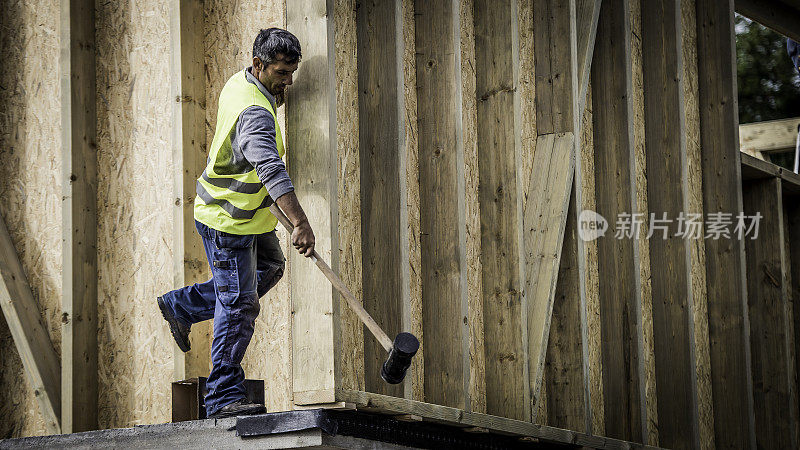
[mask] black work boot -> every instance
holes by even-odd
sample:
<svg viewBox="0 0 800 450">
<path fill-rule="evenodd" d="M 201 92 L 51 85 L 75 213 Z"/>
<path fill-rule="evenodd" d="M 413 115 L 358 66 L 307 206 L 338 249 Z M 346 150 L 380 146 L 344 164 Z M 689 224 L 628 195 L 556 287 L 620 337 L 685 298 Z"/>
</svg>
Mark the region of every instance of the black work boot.
<svg viewBox="0 0 800 450">
<path fill-rule="evenodd" d="M 208 418 L 218 419 L 221 418 L 239 416 L 261 414 L 266 412 L 265 406 L 260 404 L 249 403 L 245 400 L 240 400 L 222 407 L 215 413 L 208 415 Z"/>
<path fill-rule="evenodd" d="M 169 325 L 171 333 L 178 347 L 184 352 L 188 352 L 190 349 L 190 339 L 189 341 L 190 326 L 185 325 L 178 320 L 170 311 L 160 295 L 156 300 L 161 311 L 162 315 Z"/>
</svg>

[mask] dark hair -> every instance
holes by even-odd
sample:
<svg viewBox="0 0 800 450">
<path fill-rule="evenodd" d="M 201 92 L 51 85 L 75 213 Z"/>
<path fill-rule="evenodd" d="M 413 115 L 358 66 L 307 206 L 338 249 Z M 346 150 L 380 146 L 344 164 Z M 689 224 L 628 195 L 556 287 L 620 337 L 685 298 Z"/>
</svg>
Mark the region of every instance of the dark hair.
<svg viewBox="0 0 800 450">
<path fill-rule="evenodd" d="M 301 47 L 299 41 L 293 34 L 286 30 L 278 28 L 261 29 L 254 41 L 253 48 L 253 57 L 257 57 L 266 65 L 273 63 L 278 54 L 282 54 L 285 62 L 291 64 L 301 59 Z"/>
</svg>

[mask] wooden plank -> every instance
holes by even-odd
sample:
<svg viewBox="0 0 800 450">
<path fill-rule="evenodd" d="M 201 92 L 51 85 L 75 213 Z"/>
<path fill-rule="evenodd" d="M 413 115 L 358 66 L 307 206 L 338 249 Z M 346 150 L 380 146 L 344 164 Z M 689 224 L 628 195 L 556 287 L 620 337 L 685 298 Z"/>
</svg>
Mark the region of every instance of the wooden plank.
<svg viewBox="0 0 800 450">
<path fill-rule="evenodd" d="M 400 2 L 368 0 L 360 2 L 357 21 L 359 108 L 359 146 L 361 170 L 361 215 L 364 306 L 391 338 L 404 330 L 410 330 L 409 290 L 408 219 L 406 187 L 404 98 L 402 68 L 402 14 Z M 389 385 L 380 378 L 380 370 L 386 358 L 386 352 L 376 340 L 367 335 L 364 344 L 365 390 L 403 398 L 405 387 L 410 396 L 412 375 L 408 374 L 403 385 Z"/>
<path fill-rule="evenodd" d="M 780 0 L 770 0 L 765 2 L 764 0 L 735 0 L 735 6 L 736 12 L 746 16 L 796 41 L 800 42 L 800 10 L 797 5 L 790 6 L 788 3 Z"/>
<path fill-rule="evenodd" d="M 788 194 L 784 189 L 783 204 L 785 215 L 785 234 L 786 250 L 785 261 L 788 266 L 788 281 L 787 289 L 789 296 L 789 302 L 792 307 L 792 319 L 794 344 L 795 370 L 795 377 L 800 371 L 800 358 L 798 358 L 798 343 L 800 343 L 800 306 L 798 302 L 800 298 L 800 202 L 798 202 L 798 194 Z M 795 384 L 795 393 L 800 385 Z"/>
<path fill-rule="evenodd" d="M 755 447 L 754 423 L 750 366 L 749 332 L 744 261 L 744 244 L 736 239 L 705 239 L 706 273 L 711 369 L 711 380 L 714 416 L 715 442 L 718 447 Z M 738 150 L 738 115 L 733 17 L 733 1 L 696 0 L 699 106 L 704 210 L 705 214 L 720 212 L 735 215 L 742 210 L 740 161 L 747 159 Z"/>
<path fill-rule="evenodd" d="M 777 152 L 793 150 L 796 148 L 796 143 L 798 132 L 798 126 L 800 126 L 800 118 L 785 119 L 759 122 L 739 125 L 739 142 L 741 151 L 762 152 Z"/>
<path fill-rule="evenodd" d="M 692 306 L 690 239 L 679 235 L 678 216 L 688 213 L 688 185 L 684 104 L 682 78 L 680 0 L 643 1 L 642 8 L 642 52 L 645 124 L 645 145 L 648 181 L 648 205 L 651 212 L 650 230 L 652 236 L 649 240 L 652 275 L 653 331 L 659 436 L 659 444 L 666 447 L 699 447 L 699 428 Z M 661 219 L 665 217 L 670 222 L 657 224 L 652 218 Z M 666 227 L 666 235 L 657 227 Z"/>
<path fill-rule="evenodd" d="M 59 434 L 61 430 L 60 422 L 61 410 L 61 374 L 60 361 L 44 325 L 36 300 L 33 296 L 4 220 L 0 216 L 0 252 L 3 256 L 0 260 L 0 306 L 10 331 L 30 384 L 39 403 L 47 433 Z"/>
<path fill-rule="evenodd" d="M 424 420 L 453 426 L 482 428 L 493 432 L 537 439 L 541 444 L 566 444 L 591 448 L 610 449 L 653 448 L 629 442 L 542 425 L 480 413 L 466 412 L 456 408 L 382 395 L 350 390 L 336 389 L 337 401 L 353 403 L 357 409 L 394 415 L 399 414 L 410 414 L 422 417 Z"/>
<path fill-rule="evenodd" d="M 61 366 L 62 397 L 61 428 L 64 433 L 92 430 L 98 427 L 97 303 L 96 204 L 97 186 L 95 88 L 95 13 L 94 2 L 83 0 L 61 1 L 61 61 L 63 198 L 62 203 L 63 232 L 62 323 Z"/>
<path fill-rule="evenodd" d="M 530 192 L 524 206 L 523 218 L 525 249 L 525 288 L 528 304 L 528 333 L 529 369 L 532 406 L 531 417 L 535 420 L 538 406 L 554 300 L 571 187 L 575 173 L 576 135 L 578 128 L 578 104 L 576 13 L 575 0 L 548 0 L 534 2 L 534 40 L 548 45 L 536 45 L 534 50 L 537 138 L 529 185 Z"/>
<path fill-rule="evenodd" d="M 591 409 L 589 404 L 587 335 L 586 324 L 585 275 L 579 274 L 582 268 L 579 263 L 578 246 L 583 244 L 578 239 L 577 223 L 576 190 L 573 188 L 570 200 L 552 316 L 544 377 L 545 377 L 547 397 L 547 424 L 555 427 L 591 433 Z"/>
<path fill-rule="evenodd" d="M 423 304 L 424 366 L 424 398 L 432 403 L 465 409 L 469 409 L 469 363 L 467 315 L 465 195 L 464 165 L 462 136 L 459 2 L 455 0 L 439 2 L 417 0 L 415 4 L 416 68 L 417 85 L 420 192 L 421 270 Z"/>
<path fill-rule="evenodd" d="M 749 180 L 779 177 L 780 175 L 780 167 L 772 163 L 765 161 L 759 159 L 747 154 L 741 154 L 741 176 L 742 180 Z"/>
<path fill-rule="evenodd" d="M 303 47 L 303 59 L 296 73 L 286 105 L 287 139 L 287 166 L 298 196 L 316 236 L 316 250 L 330 265 L 334 271 L 338 271 L 338 244 L 337 203 L 335 85 L 333 19 L 332 6 L 325 0 L 287 2 L 287 29 L 297 36 Z M 298 392 L 334 389 L 339 367 L 339 332 L 338 328 L 339 302 L 330 283 L 314 264 L 293 250 L 288 257 L 290 266 L 289 277 L 293 309 L 292 336 L 292 355 L 293 367 L 303 369 L 292 372 L 293 391 Z"/>
<path fill-rule="evenodd" d="M 577 49 L 578 79 L 580 90 L 578 94 L 579 112 L 584 110 L 591 71 L 602 0 L 576 0 Z"/>
<path fill-rule="evenodd" d="M 751 345 L 754 406 L 757 444 L 759 448 L 798 448 L 798 426 L 795 363 L 794 358 L 794 328 L 789 301 L 789 288 L 786 278 L 787 264 L 784 243 L 784 216 L 781 184 L 779 178 L 746 182 L 743 186 L 743 203 L 745 216 L 761 215 L 756 240 L 752 235 L 744 239 L 745 244 Z"/>
<path fill-rule="evenodd" d="M 492 344 L 485 347 L 486 413 L 521 420 L 530 420 L 530 409 L 527 336 L 527 303 L 523 291 L 524 270 L 522 210 L 523 195 L 522 191 L 521 154 L 518 82 L 519 62 L 518 55 L 519 43 L 516 2 L 511 0 L 496 1 L 477 0 L 474 5 L 475 29 L 475 60 L 477 111 L 477 136 L 481 233 L 481 250 L 484 335 L 486 341 Z"/>
<path fill-rule="evenodd" d="M 641 283 L 639 267 L 639 240 L 631 237 L 617 238 L 617 218 L 621 214 L 637 213 L 633 124 L 631 47 L 630 40 L 630 10 L 627 0 L 613 0 L 604 2 L 601 12 L 594 62 L 592 69 L 592 85 L 602 87 L 593 91 L 593 139 L 595 150 L 596 211 L 610 223 L 606 234 L 597 241 L 601 326 L 602 370 L 605 418 L 605 433 L 609 436 L 642 442 L 646 439 L 646 411 L 644 398 L 643 337 L 641 333 Z"/>
<path fill-rule="evenodd" d="M 173 105 L 173 158 L 175 169 L 173 184 L 175 203 L 173 211 L 174 228 L 173 245 L 173 262 L 174 286 L 178 288 L 207 280 L 210 276 L 202 241 L 195 228 L 193 205 L 195 194 L 195 183 L 205 166 L 207 156 L 205 122 L 205 85 L 203 33 L 203 12 L 202 3 L 188 0 L 172 0 L 170 4 L 171 74 L 171 86 L 175 101 Z M 174 377 L 178 380 L 207 375 L 210 369 L 211 321 L 194 324 L 190 336 L 192 350 L 186 354 L 175 347 Z"/>
</svg>

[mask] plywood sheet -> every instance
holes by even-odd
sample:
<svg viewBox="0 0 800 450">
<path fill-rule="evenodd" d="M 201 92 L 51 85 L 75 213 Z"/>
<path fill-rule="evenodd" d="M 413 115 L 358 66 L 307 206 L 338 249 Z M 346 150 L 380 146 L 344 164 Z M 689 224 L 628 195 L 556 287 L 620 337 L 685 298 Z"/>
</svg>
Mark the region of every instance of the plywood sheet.
<svg viewBox="0 0 800 450">
<path fill-rule="evenodd" d="M 106 428 L 167 421 L 170 416 L 170 384 L 173 372 L 173 340 L 155 304 L 155 298 L 173 284 L 172 262 L 173 198 L 162 187 L 172 176 L 171 109 L 169 57 L 169 9 L 166 3 L 153 0 L 142 1 L 98 2 L 96 11 L 97 43 L 98 232 L 98 315 L 99 427 Z"/>
<path fill-rule="evenodd" d="M 33 2 L 12 0 L 0 2 L 0 54 L 4 62 L 0 71 L 0 211 L 7 225 L 29 283 L 56 351 L 60 352 L 61 334 L 61 269 L 62 265 L 61 222 L 61 178 L 60 81 L 54 70 L 59 57 L 59 2 L 52 0 Z M 0 369 L 0 438 L 45 434 L 45 425 L 4 319 L 0 320 Z"/>
</svg>

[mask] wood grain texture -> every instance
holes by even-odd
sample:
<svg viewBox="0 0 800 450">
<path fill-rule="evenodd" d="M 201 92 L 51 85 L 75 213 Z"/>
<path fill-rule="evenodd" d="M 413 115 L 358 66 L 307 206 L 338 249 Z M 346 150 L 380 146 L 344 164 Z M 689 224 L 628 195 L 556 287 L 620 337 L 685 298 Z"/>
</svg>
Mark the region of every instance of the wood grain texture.
<svg viewBox="0 0 800 450">
<path fill-rule="evenodd" d="M 792 309 L 793 338 L 794 342 L 795 376 L 800 372 L 800 359 L 798 355 L 797 346 L 800 341 L 800 306 L 797 302 L 800 298 L 800 205 L 797 194 L 787 194 L 784 190 L 783 205 L 785 216 L 784 224 L 785 252 L 785 261 L 787 265 L 787 277 L 786 281 L 789 301 Z M 795 384 L 795 391 L 799 386 Z"/>
<path fill-rule="evenodd" d="M 303 44 L 303 60 L 297 72 L 286 103 L 287 121 L 287 166 L 298 196 L 316 236 L 316 251 L 337 271 L 340 252 L 331 250 L 338 248 L 337 217 L 336 134 L 332 15 L 327 1 L 322 0 L 291 2 L 287 5 L 287 29 L 296 35 Z M 303 370 L 293 370 L 293 391 L 297 392 L 333 389 L 340 359 L 335 356 L 340 352 L 337 325 L 340 306 L 330 283 L 314 265 L 296 252 L 289 252 L 290 278 L 294 314 L 292 327 L 293 367 Z"/>
<path fill-rule="evenodd" d="M 798 423 L 794 342 L 794 327 L 789 300 L 789 288 L 786 277 L 787 263 L 785 251 L 783 199 L 780 178 L 747 181 L 742 188 L 744 212 L 746 216 L 761 215 L 757 238 L 752 240 L 752 235 L 744 240 L 745 246 L 752 360 L 753 389 L 756 433 L 756 441 L 759 448 L 798 448 Z"/>
<path fill-rule="evenodd" d="M 645 438 L 646 417 L 644 399 L 643 339 L 640 334 L 641 288 L 638 240 L 616 235 L 625 231 L 617 229 L 616 219 L 619 215 L 636 213 L 632 90 L 630 40 L 630 9 L 627 0 L 612 0 L 604 3 L 601 12 L 592 75 L 592 85 L 603 87 L 593 91 L 593 112 L 597 213 L 610 221 L 605 236 L 597 240 L 602 353 L 605 429 L 606 435 L 642 442 Z"/>
<path fill-rule="evenodd" d="M 746 281 L 744 263 L 744 244 L 736 239 L 705 239 L 706 279 L 708 302 L 708 314 L 715 443 L 720 448 L 743 447 L 756 447 L 752 397 Z M 700 115 L 700 141 L 702 156 L 703 202 L 705 213 L 718 212 L 736 214 L 742 210 L 740 153 L 738 149 L 738 113 L 732 1 L 696 0 L 697 55 Z"/>
<path fill-rule="evenodd" d="M 474 9 L 475 25 L 476 86 L 478 131 L 478 161 L 480 185 L 479 193 L 481 224 L 482 295 L 483 301 L 486 376 L 486 413 L 521 420 L 530 420 L 527 333 L 527 303 L 523 291 L 524 269 L 524 244 L 522 238 L 522 213 L 521 164 L 518 82 L 518 38 L 516 4 L 510 0 L 501 3 L 485 0 L 476 0 Z"/>
<path fill-rule="evenodd" d="M 602 0 L 576 0 L 576 31 L 578 74 L 579 89 L 578 96 L 579 111 L 583 111 L 587 101 L 587 91 L 591 74 L 592 62 L 594 57 L 598 25 L 601 9 Z"/>
<path fill-rule="evenodd" d="M 800 118 L 785 119 L 757 122 L 739 125 L 739 143 L 741 151 L 758 152 L 763 152 L 768 153 L 795 150 L 798 131 L 798 126 L 800 126 Z"/>
<path fill-rule="evenodd" d="M 61 54 L 63 175 L 63 272 L 61 382 L 62 406 L 61 419 L 62 431 L 66 433 L 92 430 L 98 428 L 98 369 L 97 320 L 97 189 L 95 57 L 95 15 L 94 2 L 82 0 L 62 1 L 61 16 Z"/>
<path fill-rule="evenodd" d="M 195 229 L 194 210 L 195 185 L 206 164 L 207 153 L 205 128 L 206 104 L 203 33 L 203 5 L 195 1 L 173 0 L 170 5 L 171 71 L 171 90 L 174 97 L 173 110 L 173 157 L 175 173 L 173 184 L 175 203 L 173 211 L 174 230 L 173 271 L 176 288 L 208 280 L 210 275 L 202 240 Z M 211 322 L 193 324 L 190 338 L 192 350 L 185 354 L 175 346 L 175 380 L 209 375 L 210 366 Z"/>
<path fill-rule="evenodd" d="M 577 77 L 577 49 L 575 0 L 553 0 L 533 3 L 534 47 L 537 140 L 528 183 L 528 191 L 523 214 L 525 249 L 525 289 L 528 305 L 528 343 L 532 415 L 535 419 L 543 374 L 557 278 L 571 187 L 575 170 L 576 134 L 578 130 L 577 111 L 578 84 Z"/>
<path fill-rule="evenodd" d="M 400 2 L 383 2 L 368 0 L 360 2 L 357 19 L 359 110 L 359 148 L 361 167 L 362 260 L 363 268 L 364 307 L 391 338 L 408 328 L 410 320 L 408 270 L 408 220 L 406 190 L 404 99 L 402 87 L 401 53 L 402 45 Z M 404 386 L 411 388 L 412 375 L 404 385 L 389 385 L 380 378 L 380 371 L 387 354 L 377 341 L 368 336 L 364 341 L 364 371 L 366 391 L 402 397 Z"/>
<path fill-rule="evenodd" d="M 37 303 L 32 293 L 5 222 L 0 216 L 0 251 L 3 256 L 0 260 L 0 306 L 23 364 L 28 380 L 39 403 L 41 412 L 45 419 L 46 430 L 52 434 L 59 434 L 61 430 L 61 364 L 42 320 Z"/>
<path fill-rule="evenodd" d="M 688 189 L 680 19 L 680 2 L 676 0 L 642 3 L 643 78 L 645 109 L 645 145 L 648 179 L 648 202 L 651 213 L 649 234 L 652 289 L 654 351 L 656 374 L 656 390 L 658 397 L 659 444 L 669 447 L 682 446 L 699 446 L 696 372 L 694 351 L 694 324 L 692 316 L 691 254 L 688 239 L 678 235 L 678 216 L 688 213 Z M 654 221 L 665 217 L 670 220 L 665 226 Z"/>
<path fill-rule="evenodd" d="M 415 4 L 415 15 L 419 148 L 421 257 L 423 312 L 423 334 L 425 338 L 425 400 L 432 403 L 465 409 L 469 408 L 468 388 L 469 380 L 468 319 L 466 285 L 464 165 L 462 136 L 459 7 L 458 1 L 430 2 L 418 0 Z"/>
<path fill-rule="evenodd" d="M 585 299 L 581 295 L 581 278 L 578 260 L 578 250 L 579 241 L 577 225 L 578 214 L 576 204 L 576 193 L 573 188 L 570 200 L 554 302 L 545 369 L 545 374 L 547 417 L 546 423 L 551 426 L 589 433 L 591 429 L 591 411 L 588 394 L 588 355 L 585 350 L 588 343 L 585 326 Z"/>
</svg>

